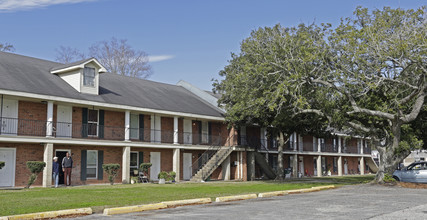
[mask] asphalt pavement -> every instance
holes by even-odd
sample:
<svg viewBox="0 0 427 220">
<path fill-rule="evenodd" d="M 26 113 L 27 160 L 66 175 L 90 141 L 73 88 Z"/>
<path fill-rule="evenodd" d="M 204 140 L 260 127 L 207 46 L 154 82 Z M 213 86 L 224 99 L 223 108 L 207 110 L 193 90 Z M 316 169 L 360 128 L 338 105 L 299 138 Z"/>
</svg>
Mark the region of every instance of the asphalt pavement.
<svg viewBox="0 0 427 220">
<path fill-rule="evenodd" d="M 78 219 L 159 219 L 256 219 L 370 219 L 427 219 L 427 189 L 414 189 L 404 188 L 397 186 L 383 186 L 364 184 L 358 185 L 345 186 L 335 189 L 308 193 L 287 195 L 269 198 L 260 198 L 241 201 L 218 203 L 213 203 L 204 205 L 188 206 L 167 209 L 111 216 L 105 216 L 98 214 L 82 217 Z"/>
</svg>

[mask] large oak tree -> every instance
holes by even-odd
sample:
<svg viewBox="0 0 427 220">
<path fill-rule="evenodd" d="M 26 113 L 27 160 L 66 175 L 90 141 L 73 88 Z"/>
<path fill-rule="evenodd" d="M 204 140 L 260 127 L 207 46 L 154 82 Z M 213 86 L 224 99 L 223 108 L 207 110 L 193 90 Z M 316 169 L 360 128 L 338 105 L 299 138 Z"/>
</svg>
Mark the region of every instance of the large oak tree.
<svg viewBox="0 0 427 220">
<path fill-rule="evenodd" d="M 282 129 L 288 125 L 301 130 L 322 131 L 332 128 L 371 138 L 373 144 L 380 153 L 380 165 L 376 180 L 381 182 L 385 173 L 391 173 L 397 164 L 413 150 L 420 147 L 419 124 L 415 123 L 425 105 L 427 89 L 427 23 L 425 7 L 415 10 L 408 10 L 387 8 L 371 11 L 360 7 L 355 10 L 353 17 L 342 19 L 339 26 L 333 29 L 329 24 L 315 25 L 306 25 L 302 24 L 297 27 L 287 28 L 277 25 L 272 28 L 261 28 L 252 32 L 250 37 L 242 42 L 240 55 L 233 54 L 229 64 L 219 74 L 226 78 L 214 84 L 216 89 L 224 94 L 220 102 L 227 109 L 227 120 L 234 123 L 240 123 L 245 120 L 263 125 L 271 124 Z M 311 120 L 316 126 L 299 122 L 300 117 Z M 328 128 L 324 125 L 327 120 Z"/>
</svg>

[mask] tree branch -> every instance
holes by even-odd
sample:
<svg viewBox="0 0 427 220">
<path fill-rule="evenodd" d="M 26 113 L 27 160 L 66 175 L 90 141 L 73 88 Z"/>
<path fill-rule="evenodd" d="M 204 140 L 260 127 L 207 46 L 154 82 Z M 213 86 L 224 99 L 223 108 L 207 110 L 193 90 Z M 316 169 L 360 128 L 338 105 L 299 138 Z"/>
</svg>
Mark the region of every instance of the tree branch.
<svg viewBox="0 0 427 220">
<path fill-rule="evenodd" d="M 408 114 L 400 118 L 400 120 L 404 123 L 408 123 L 416 119 L 423 106 L 426 95 L 426 93 L 427 92 L 423 91 L 419 93 L 417 98 L 413 106 L 411 113 Z M 424 91 L 426 88 L 426 86 L 424 86 Z"/>
</svg>

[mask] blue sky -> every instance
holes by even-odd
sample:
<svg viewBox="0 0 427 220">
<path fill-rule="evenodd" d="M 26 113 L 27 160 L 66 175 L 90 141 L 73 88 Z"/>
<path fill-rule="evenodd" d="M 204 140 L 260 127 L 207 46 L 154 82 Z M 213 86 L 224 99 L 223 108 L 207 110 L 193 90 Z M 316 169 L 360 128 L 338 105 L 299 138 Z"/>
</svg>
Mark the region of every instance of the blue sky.
<svg viewBox="0 0 427 220">
<path fill-rule="evenodd" d="M 126 39 L 133 48 L 145 51 L 152 59 L 151 65 L 154 73 L 148 80 L 174 84 L 182 79 L 206 90 L 212 90 L 211 78 L 219 78 L 218 72 L 226 66 L 232 52 L 238 53 L 241 40 L 249 36 L 251 31 L 259 27 L 272 26 L 280 22 L 282 26 L 294 26 L 300 23 L 331 23 L 336 26 L 342 17 L 352 16 L 354 9 L 359 5 L 373 9 L 388 6 L 394 8 L 415 9 L 427 3 L 420 0 L 357 1 L 343 0 L 280 1 L 266 0 L 262 1 L 224 0 L 206 1 L 172 0 L 13 0 L 0 0 L 0 42 L 7 42 L 15 45 L 16 53 L 55 61 L 55 49 L 62 45 L 73 47 L 87 53 L 87 48 L 96 42 L 112 38 Z"/>
</svg>

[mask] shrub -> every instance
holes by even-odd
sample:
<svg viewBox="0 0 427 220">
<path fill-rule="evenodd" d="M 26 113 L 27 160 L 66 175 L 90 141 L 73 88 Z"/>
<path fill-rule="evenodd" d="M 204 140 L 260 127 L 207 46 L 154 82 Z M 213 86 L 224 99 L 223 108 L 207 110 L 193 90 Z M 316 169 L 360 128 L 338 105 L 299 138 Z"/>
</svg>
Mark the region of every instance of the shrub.
<svg viewBox="0 0 427 220">
<path fill-rule="evenodd" d="M 118 164 L 103 164 L 102 167 L 104 171 L 108 174 L 108 179 L 111 185 L 115 184 L 114 183 L 114 180 L 116 177 L 120 169 L 120 165 Z"/>
<path fill-rule="evenodd" d="M 41 173 L 46 165 L 46 163 L 41 161 L 27 161 L 26 165 L 29 170 L 30 170 L 31 174 L 28 181 L 26 188 L 28 188 L 34 183 L 37 178 L 38 174 Z"/>
<path fill-rule="evenodd" d="M 169 176 L 169 174 L 165 171 L 161 171 L 158 175 L 158 179 L 163 179 L 167 180 Z"/>
<path fill-rule="evenodd" d="M 387 173 L 385 173 L 384 176 L 383 181 L 386 183 L 394 183 L 397 181 L 392 177 L 393 176 Z"/>
<path fill-rule="evenodd" d="M 145 173 L 147 173 L 149 169 L 152 165 L 151 163 L 141 163 L 140 166 L 141 171 Z"/>
<path fill-rule="evenodd" d="M 174 181 L 176 176 L 176 172 L 172 171 L 168 173 L 168 179 L 166 180 L 173 181 Z"/>
<path fill-rule="evenodd" d="M 1 161 L 0 162 L 0 169 L 1 169 L 5 166 L 5 162 Z"/>
</svg>

